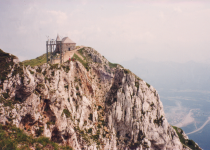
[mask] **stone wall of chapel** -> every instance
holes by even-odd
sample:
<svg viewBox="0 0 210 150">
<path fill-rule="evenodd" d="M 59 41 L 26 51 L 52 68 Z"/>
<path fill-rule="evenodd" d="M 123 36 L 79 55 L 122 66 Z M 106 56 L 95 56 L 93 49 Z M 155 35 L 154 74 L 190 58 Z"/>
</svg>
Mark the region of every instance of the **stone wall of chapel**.
<svg viewBox="0 0 210 150">
<path fill-rule="evenodd" d="M 76 46 L 76 43 L 62 43 L 62 48 L 64 52 L 69 51 L 69 49 L 70 47 L 70 50 L 74 50 Z"/>
</svg>

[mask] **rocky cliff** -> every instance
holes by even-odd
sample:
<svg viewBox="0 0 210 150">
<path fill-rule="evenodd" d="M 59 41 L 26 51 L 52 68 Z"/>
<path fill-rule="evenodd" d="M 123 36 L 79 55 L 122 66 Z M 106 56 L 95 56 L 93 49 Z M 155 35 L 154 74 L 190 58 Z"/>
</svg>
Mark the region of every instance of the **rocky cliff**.
<svg viewBox="0 0 210 150">
<path fill-rule="evenodd" d="M 15 56 L 7 54 L 1 51 L 2 56 L 1 60 L 0 79 L 0 122 L 5 125 L 8 124 L 13 124 L 17 127 L 22 129 L 29 135 L 36 137 L 43 136 L 48 137 L 53 141 L 65 145 L 69 145 L 74 149 L 86 149 L 90 150 L 99 149 L 139 149 L 148 149 L 152 150 L 159 149 L 163 150 L 178 149 L 190 149 L 187 145 L 187 137 L 183 136 L 185 140 L 184 144 L 180 142 L 179 136 L 174 128 L 167 122 L 159 96 L 156 90 L 147 83 L 128 70 L 117 64 L 112 64 L 96 51 L 88 47 L 86 47 L 79 50 L 74 56 L 75 61 L 67 62 L 61 65 L 57 64 L 52 65 L 44 64 L 39 66 L 31 67 L 18 62 L 18 60 Z M 196 143 L 195 147 L 199 148 Z"/>
</svg>

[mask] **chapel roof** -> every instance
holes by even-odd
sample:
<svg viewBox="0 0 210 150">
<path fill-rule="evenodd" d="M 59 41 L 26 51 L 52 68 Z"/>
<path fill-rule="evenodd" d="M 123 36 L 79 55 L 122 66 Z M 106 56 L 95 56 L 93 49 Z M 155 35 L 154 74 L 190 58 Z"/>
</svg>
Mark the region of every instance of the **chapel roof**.
<svg viewBox="0 0 210 150">
<path fill-rule="evenodd" d="M 70 39 L 71 38 L 65 37 L 62 39 L 62 43 L 76 43 Z"/>
</svg>

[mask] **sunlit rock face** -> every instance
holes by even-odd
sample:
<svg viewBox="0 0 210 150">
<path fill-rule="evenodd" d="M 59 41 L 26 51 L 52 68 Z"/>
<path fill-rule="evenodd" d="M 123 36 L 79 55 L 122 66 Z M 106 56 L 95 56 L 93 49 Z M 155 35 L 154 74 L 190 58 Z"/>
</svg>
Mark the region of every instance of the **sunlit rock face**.
<svg viewBox="0 0 210 150">
<path fill-rule="evenodd" d="M 11 123 L 22 129 L 26 132 L 35 136 L 45 136 L 58 143 L 69 145 L 75 149 L 86 149 L 90 150 L 101 149 L 109 150 L 114 149 L 134 149 L 139 150 L 146 149 L 155 150 L 190 149 L 182 145 L 176 132 L 166 120 L 161 101 L 157 92 L 154 88 L 128 70 L 119 65 L 112 64 L 108 61 L 96 51 L 91 48 L 86 47 L 78 51 L 80 55 L 78 60 L 55 65 L 44 64 L 36 67 L 25 66 L 16 61 L 11 66 L 6 78 L 1 83 L 0 123 L 4 124 Z"/>
</svg>

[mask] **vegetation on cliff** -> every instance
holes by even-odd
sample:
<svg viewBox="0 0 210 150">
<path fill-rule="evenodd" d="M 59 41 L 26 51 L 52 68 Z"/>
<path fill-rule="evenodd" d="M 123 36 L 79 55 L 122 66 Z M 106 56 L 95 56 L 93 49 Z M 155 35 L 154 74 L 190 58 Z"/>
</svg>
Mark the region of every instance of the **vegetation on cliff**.
<svg viewBox="0 0 210 150">
<path fill-rule="evenodd" d="M 46 63 L 46 54 L 44 54 L 34 59 L 28 60 L 23 61 L 23 63 L 25 66 L 30 65 L 32 67 L 41 65 L 45 63 Z"/>
<path fill-rule="evenodd" d="M 6 81 L 6 78 L 8 74 L 11 70 L 11 66 L 15 63 L 13 63 L 13 59 L 17 57 L 15 56 L 5 52 L 4 51 L 0 49 L 0 65 L 1 63 L 0 72 L 0 79 L 2 83 L 5 79 Z"/>
<path fill-rule="evenodd" d="M 179 137 L 180 141 L 183 145 L 185 145 L 193 150 L 201 150 L 198 146 L 193 140 L 187 139 L 184 138 L 183 133 L 184 133 L 182 129 L 175 126 L 172 126 L 175 130 Z"/>
<path fill-rule="evenodd" d="M 23 130 L 11 125 L 1 125 L 0 123 L 0 149 L 3 150 L 11 150 L 9 149 L 16 150 L 29 149 L 34 148 L 37 150 L 45 149 L 64 150 L 74 150 L 70 147 L 68 146 L 61 146 L 56 143 L 51 141 L 49 138 L 43 137 L 35 138 L 23 132 Z"/>
</svg>

